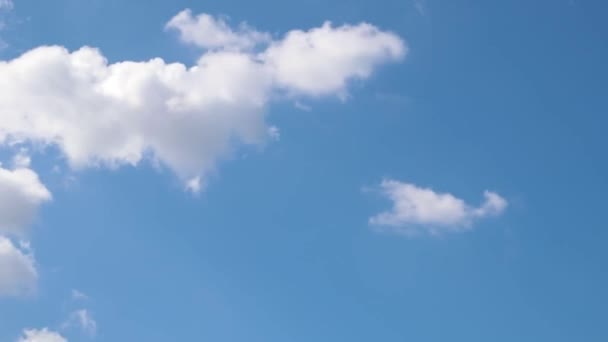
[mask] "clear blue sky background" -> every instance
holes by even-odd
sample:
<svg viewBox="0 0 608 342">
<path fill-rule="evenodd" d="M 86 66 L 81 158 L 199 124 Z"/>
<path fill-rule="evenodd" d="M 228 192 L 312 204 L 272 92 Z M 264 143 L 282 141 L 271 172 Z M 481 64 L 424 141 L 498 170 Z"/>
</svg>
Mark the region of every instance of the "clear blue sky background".
<svg viewBox="0 0 608 342">
<path fill-rule="evenodd" d="M 381 67 L 372 79 L 352 87 L 350 100 L 305 100 L 311 111 L 301 111 L 285 100 L 270 105 L 269 121 L 281 129 L 281 139 L 259 150 L 245 149 L 221 165 L 204 192 L 195 196 L 184 191 L 174 176 L 148 165 L 77 172 L 67 184 L 65 173 L 52 172 L 53 164 L 63 163 L 58 152 L 33 156 L 33 165 L 54 195 L 53 202 L 43 207 L 31 237 L 41 272 L 37 296 L 0 300 L 0 341 L 13 341 L 25 327 L 59 328 L 65 316 L 79 305 L 70 300 L 71 288 L 85 292 L 90 298 L 86 304 L 98 323 L 97 341 L 321 342 L 356 341 L 602 342 L 608 340 L 608 297 L 606 199 L 608 188 L 606 80 L 608 76 L 608 4 L 598 0 L 542 0 L 532 1 L 430 0 L 417 3 L 407 0 L 257 1 L 17 0 L 3 37 L 10 46 L 0 52 L 1 59 L 9 59 L 39 45 L 58 44 L 74 49 L 84 45 L 99 47 L 111 61 L 157 58 L 192 64 L 198 52 L 177 42 L 175 34 L 163 31 L 164 24 L 182 9 L 230 16 L 232 22 L 246 21 L 260 30 L 279 33 L 295 28 L 309 29 L 329 20 L 337 24 L 366 21 L 404 37 L 411 49 L 406 61 Z M 484 188 L 497 191 L 510 202 L 503 216 L 478 223 L 473 231 L 436 237 L 406 237 L 372 232 L 367 218 L 388 207 L 388 202 L 361 189 L 378 184 L 385 176 L 453 193 L 475 204 Z M 88 341 L 90 337 L 68 330 L 69 341 Z"/>
</svg>

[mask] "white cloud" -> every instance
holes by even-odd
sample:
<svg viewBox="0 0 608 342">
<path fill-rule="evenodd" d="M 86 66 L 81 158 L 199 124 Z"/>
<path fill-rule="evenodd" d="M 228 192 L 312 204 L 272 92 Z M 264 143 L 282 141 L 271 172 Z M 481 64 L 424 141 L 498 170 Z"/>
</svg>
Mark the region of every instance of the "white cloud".
<svg viewBox="0 0 608 342">
<path fill-rule="evenodd" d="M 287 92 L 299 96 L 344 96 L 349 80 L 368 78 L 377 65 L 402 58 L 406 51 L 405 44 L 399 37 L 368 24 L 334 27 L 327 23 L 321 27 L 307 31 L 293 30 L 283 39 L 268 42 L 266 49 L 258 52 L 244 48 L 265 39 L 266 35 L 243 26 L 236 31 L 229 28 L 224 21 L 203 14 L 196 17 L 186 10 L 169 21 L 168 27 L 180 30 L 183 40 L 209 48 L 191 68 L 179 63 L 167 63 L 158 58 L 143 62 L 126 61 L 110 64 L 97 49 L 85 47 L 73 52 L 58 46 L 45 46 L 34 49 L 11 61 L 0 62 L 0 143 L 39 143 L 57 146 L 72 167 L 137 165 L 144 157 L 172 169 L 190 190 L 199 190 L 207 175 L 214 170 L 218 161 L 227 157 L 240 145 L 258 145 L 272 137 L 274 131 L 264 122 L 268 104 L 275 93 Z"/>
<path fill-rule="evenodd" d="M 384 180 L 380 185 L 380 191 L 393 202 L 393 208 L 370 218 L 369 223 L 379 230 L 410 235 L 425 232 L 435 235 L 451 232 L 456 232 L 471 229 L 473 224 L 476 220 L 490 216 L 500 215 L 507 208 L 507 201 L 496 193 L 488 191 L 484 192 L 485 201 L 480 207 L 469 206 L 465 201 L 447 193 L 439 193 L 427 188 L 422 188 L 415 185 L 394 180 Z"/>
<path fill-rule="evenodd" d="M 98 50 L 86 47 L 72 53 L 61 47 L 40 47 L 8 63 L 0 63 L 0 117 L 0 142 L 27 141 L 57 145 L 67 157 L 72 167 L 79 168 L 95 165 L 117 166 L 125 164 L 135 165 L 147 154 L 171 168 L 184 180 L 189 180 L 212 170 L 217 159 L 228 154 L 233 141 L 249 144 L 261 143 L 266 137 L 264 114 L 269 82 L 262 66 L 252 60 L 248 55 L 230 52 L 211 53 L 204 55 L 196 66 L 188 68 L 181 64 L 168 64 L 158 58 L 145 62 L 124 62 L 109 65 Z"/>
<path fill-rule="evenodd" d="M 97 323 L 88 310 L 82 309 L 83 310 L 78 310 L 71 313 L 67 321 L 63 325 L 64 329 L 74 326 L 79 327 L 85 333 L 90 336 L 95 336 L 97 331 Z"/>
<path fill-rule="evenodd" d="M 165 29 L 173 29 L 178 31 L 182 41 L 204 48 L 211 49 L 224 49 L 228 48 L 237 49 L 250 49 L 261 43 L 268 42 L 271 38 L 269 34 L 256 31 L 245 24 L 241 24 L 237 32 L 231 29 L 226 22 L 220 18 L 215 18 L 208 14 L 203 13 L 194 17 L 188 8 L 174 16 L 167 24 Z"/>
<path fill-rule="evenodd" d="M 35 261 L 28 242 L 22 241 L 18 247 L 6 236 L 23 237 L 29 224 L 33 221 L 39 206 L 51 199 L 51 194 L 40 181 L 37 174 L 29 168 L 30 159 L 23 150 L 13 158 L 15 169 L 11 170 L 0 167 L 0 296 L 20 296 L 34 293 L 38 276 L 35 265 Z"/>
<path fill-rule="evenodd" d="M 354 79 L 367 79 L 378 65 L 391 61 L 399 60 L 406 54 L 407 50 L 404 42 L 394 34 L 382 31 L 372 25 L 365 23 L 335 27 L 329 22 L 325 22 L 322 26 L 307 31 L 295 30 L 289 32 L 284 39 L 273 42 L 270 46 L 262 55 L 267 64 L 272 67 L 277 85 L 295 93 L 316 96 L 336 94 L 345 95 L 348 82 Z"/>
<path fill-rule="evenodd" d="M 35 291 L 38 275 L 36 270 L 34 258 L 26 243 L 20 248 L 15 246 L 11 240 L 5 237 L 0 236 L 0 297 L 11 296 L 20 296 L 32 294 Z"/>
<path fill-rule="evenodd" d="M 0 235 L 4 235 L 23 236 L 28 225 L 33 221 L 39 206 L 43 203 L 51 200 L 51 195 L 47 188 L 40 181 L 37 174 L 25 165 L 30 162 L 20 153 L 14 160 L 16 167 L 14 170 L 5 169 L 0 166 Z"/>
<path fill-rule="evenodd" d="M 55 332 L 50 331 L 46 328 L 40 330 L 25 330 L 22 337 L 16 342 L 67 342 L 67 339 Z"/>
</svg>

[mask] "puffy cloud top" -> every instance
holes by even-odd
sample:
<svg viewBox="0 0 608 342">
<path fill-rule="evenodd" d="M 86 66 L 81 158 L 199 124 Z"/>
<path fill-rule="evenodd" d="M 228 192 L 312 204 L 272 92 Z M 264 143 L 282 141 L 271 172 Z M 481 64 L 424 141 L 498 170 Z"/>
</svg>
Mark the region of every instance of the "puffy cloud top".
<svg viewBox="0 0 608 342">
<path fill-rule="evenodd" d="M 181 40 L 206 48 L 194 66 L 177 63 L 167 63 L 159 58 L 141 62 L 129 61 L 110 64 L 99 50 L 87 46 L 72 52 L 60 46 L 45 46 L 34 49 L 11 61 L 0 61 L 0 129 L 0 143 L 33 142 L 58 146 L 72 167 L 135 165 L 147 157 L 173 170 L 189 189 L 199 189 L 207 174 L 239 144 L 254 145 L 263 143 L 274 131 L 265 122 L 266 108 L 274 92 L 286 92 L 299 96 L 343 96 L 351 79 L 367 79 L 378 65 L 402 58 L 406 53 L 405 43 L 395 34 L 382 31 L 369 24 L 347 25 L 335 27 L 328 23 L 308 31 L 295 30 L 276 40 L 243 24 L 234 31 L 223 20 L 204 14 L 194 17 L 190 11 L 183 11 L 169 21 L 166 27 L 180 31 Z M 255 51 L 250 48 L 259 43 L 266 44 L 263 50 Z"/>
<path fill-rule="evenodd" d="M 41 183 L 37 174 L 26 166 L 26 157 L 19 155 L 16 159 L 17 168 L 11 170 L 0 167 L 0 235 L 4 235 L 23 236 L 26 228 L 31 223 L 34 218 L 39 206 L 43 203 L 51 200 L 51 195 L 47 188 Z"/>
<path fill-rule="evenodd" d="M 214 17 L 208 14 L 203 13 L 193 17 L 191 10 L 187 9 L 179 13 L 168 22 L 166 26 L 167 29 L 176 30 L 179 32 L 181 40 L 187 43 L 193 44 L 203 48 L 212 49 L 250 49 L 261 43 L 267 42 L 271 40 L 270 34 L 259 32 L 244 23 L 240 25 L 238 30 L 234 31 L 223 19 Z"/>
<path fill-rule="evenodd" d="M 46 328 L 39 330 L 31 329 L 33 330 L 25 330 L 23 336 L 16 342 L 67 342 L 67 340 L 59 334 L 55 332 L 50 331 Z"/>
<path fill-rule="evenodd" d="M 279 86 L 299 94 L 316 96 L 346 93 L 347 82 L 355 78 L 362 79 L 368 78 L 376 67 L 383 63 L 401 59 L 408 50 L 403 41 L 393 33 L 382 31 L 372 25 L 365 23 L 352 26 L 348 25 L 333 27 L 330 22 L 326 22 L 320 27 L 305 31 L 297 30 L 291 31 L 281 40 L 273 42 L 267 50 L 263 53 L 262 58 L 272 67 L 275 80 Z"/>
</svg>

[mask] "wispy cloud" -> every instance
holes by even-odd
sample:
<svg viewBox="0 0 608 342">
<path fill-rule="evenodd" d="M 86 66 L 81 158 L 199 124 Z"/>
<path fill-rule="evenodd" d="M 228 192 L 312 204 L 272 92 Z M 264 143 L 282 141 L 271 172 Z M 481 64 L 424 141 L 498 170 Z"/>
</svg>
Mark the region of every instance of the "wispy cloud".
<svg viewBox="0 0 608 342">
<path fill-rule="evenodd" d="M 11 10 L 14 8 L 14 4 L 12 0 L 0 0 L 0 10 Z"/>
<path fill-rule="evenodd" d="M 90 312 L 86 309 L 76 310 L 77 311 L 72 312 L 62 326 L 63 329 L 69 329 L 67 328 L 77 327 L 83 331 L 86 334 L 92 337 L 96 335 L 97 331 L 97 323 Z"/>
<path fill-rule="evenodd" d="M 71 296 L 72 300 L 77 301 L 84 300 L 88 300 L 89 298 L 87 295 L 80 291 L 75 289 L 74 288 L 71 292 Z"/>
<path fill-rule="evenodd" d="M 297 101 L 294 103 L 294 107 L 302 111 L 309 112 L 312 110 L 311 106 L 306 104 L 299 101 Z"/>
<path fill-rule="evenodd" d="M 6 14 L 14 8 L 14 4 L 13 4 L 12 0 L 0 0 L 0 32 L 1 34 L 5 29 L 7 25 L 6 18 Z M 0 51 L 6 49 L 9 45 L 0 35 Z"/>
<path fill-rule="evenodd" d="M 427 12 L 427 7 L 426 0 L 414 0 L 414 8 L 418 11 L 420 15 L 425 16 L 426 16 Z"/>
</svg>

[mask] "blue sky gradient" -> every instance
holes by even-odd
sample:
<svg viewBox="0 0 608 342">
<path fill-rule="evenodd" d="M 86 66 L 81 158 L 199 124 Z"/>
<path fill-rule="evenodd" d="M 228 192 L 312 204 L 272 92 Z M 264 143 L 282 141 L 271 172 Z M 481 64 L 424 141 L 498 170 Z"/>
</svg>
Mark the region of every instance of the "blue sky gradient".
<svg viewBox="0 0 608 342">
<path fill-rule="evenodd" d="M 367 22 L 400 36 L 410 48 L 405 60 L 378 65 L 370 78 L 349 82 L 348 97 L 273 97 L 265 120 L 280 129 L 280 139 L 257 146 L 238 146 L 207 178 L 205 189 L 195 194 L 184 190 L 181 180 L 169 169 L 145 160 L 133 167 L 70 169 L 63 152 L 54 145 L 44 149 L 31 148 L 32 167 L 54 197 L 38 211 L 27 237 L 35 254 L 39 276 L 35 295 L 0 298 L 0 341 L 17 341 L 24 329 L 49 328 L 71 341 L 171 341 L 416 342 L 606 341 L 608 233 L 604 219 L 608 181 L 605 82 L 608 76 L 607 3 L 593 0 L 549 1 L 410 0 L 285 2 L 273 0 L 256 1 L 16 0 L 12 10 L 4 10 L 0 60 L 10 60 L 40 45 L 61 45 L 72 51 L 85 45 L 99 48 L 110 62 L 156 58 L 193 65 L 201 50 L 184 44 L 164 24 L 186 7 L 196 14 L 226 15 L 231 26 L 243 21 L 278 38 L 291 29 L 311 29 L 328 20 L 337 25 Z M 369 225 L 369 218 L 391 208 L 391 202 L 377 189 L 382 179 L 394 179 L 455 196 L 475 208 L 482 203 L 484 190 L 496 191 L 509 203 L 502 214 L 481 219 L 462 231 L 412 236 L 379 232 Z M 81 308 L 90 313 L 98 326 L 93 333 L 68 317 Z M 4 143 L 0 155 L 3 165 L 8 165 L 16 149 Z M 73 289 L 86 293 L 87 298 L 73 298 Z"/>
</svg>

